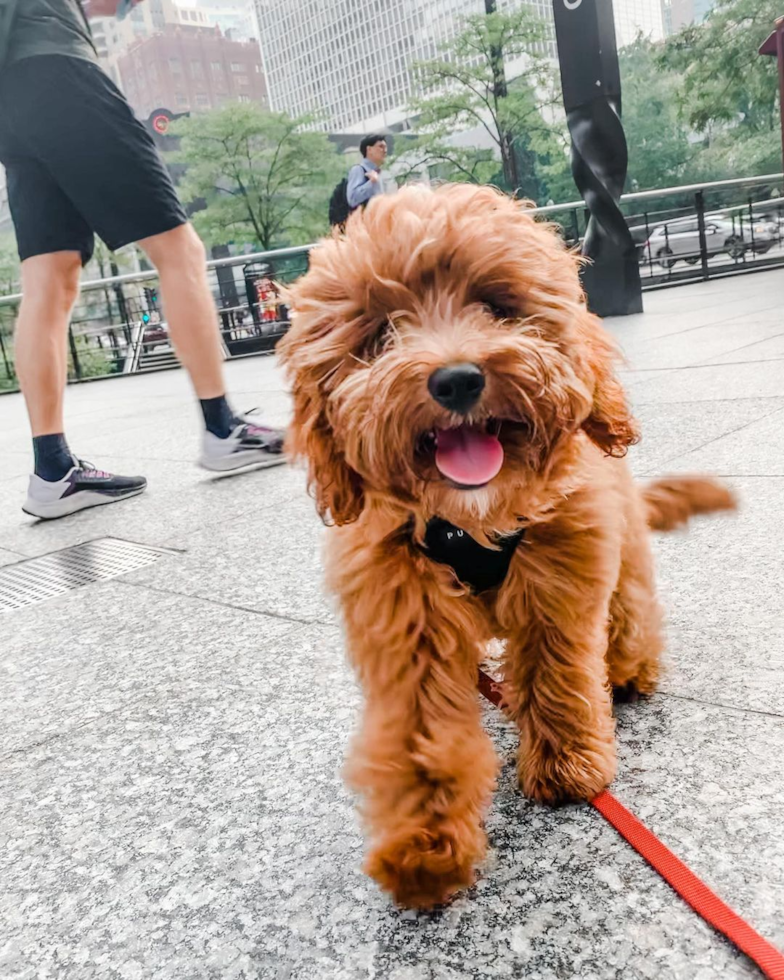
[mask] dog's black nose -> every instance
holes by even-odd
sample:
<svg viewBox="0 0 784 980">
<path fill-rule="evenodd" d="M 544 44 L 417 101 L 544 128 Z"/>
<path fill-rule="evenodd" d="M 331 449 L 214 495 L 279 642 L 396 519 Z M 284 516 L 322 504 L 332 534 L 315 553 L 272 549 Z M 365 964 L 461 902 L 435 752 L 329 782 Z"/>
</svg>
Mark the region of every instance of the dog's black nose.
<svg viewBox="0 0 784 980">
<path fill-rule="evenodd" d="M 465 414 L 476 404 L 485 386 L 485 376 L 477 365 L 470 363 L 460 363 L 437 369 L 428 379 L 428 389 L 433 398 L 446 409 L 456 413 Z"/>
</svg>

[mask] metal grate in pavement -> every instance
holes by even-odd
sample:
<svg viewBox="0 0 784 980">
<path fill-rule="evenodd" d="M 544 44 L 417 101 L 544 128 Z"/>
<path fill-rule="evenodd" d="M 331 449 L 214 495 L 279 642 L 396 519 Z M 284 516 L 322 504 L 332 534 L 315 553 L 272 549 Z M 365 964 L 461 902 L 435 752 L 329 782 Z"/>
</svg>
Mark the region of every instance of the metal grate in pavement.
<svg viewBox="0 0 784 980">
<path fill-rule="evenodd" d="M 0 567 L 0 613 L 14 611 L 46 600 L 96 582 L 108 580 L 154 563 L 167 553 L 141 544 L 114 538 L 103 538 L 87 542 L 39 557 Z"/>
</svg>

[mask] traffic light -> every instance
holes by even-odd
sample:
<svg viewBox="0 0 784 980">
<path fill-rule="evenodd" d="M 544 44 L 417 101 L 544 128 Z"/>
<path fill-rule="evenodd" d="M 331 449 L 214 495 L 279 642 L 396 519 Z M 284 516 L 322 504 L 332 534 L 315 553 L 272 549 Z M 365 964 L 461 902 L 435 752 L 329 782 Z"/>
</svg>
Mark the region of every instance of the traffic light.
<svg viewBox="0 0 784 980">
<path fill-rule="evenodd" d="M 150 318 L 150 313 L 146 311 L 145 310 L 142 314 L 142 321 L 145 325 L 150 323 L 151 316 Z"/>
<path fill-rule="evenodd" d="M 172 121 L 184 117 L 188 117 L 191 113 L 175 113 L 162 107 L 153 111 L 146 120 L 146 126 L 153 136 L 157 145 L 162 149 L 176 149 L 179 145 L 179 137 L 170 135 L 170 126 Z"/>
</svg>

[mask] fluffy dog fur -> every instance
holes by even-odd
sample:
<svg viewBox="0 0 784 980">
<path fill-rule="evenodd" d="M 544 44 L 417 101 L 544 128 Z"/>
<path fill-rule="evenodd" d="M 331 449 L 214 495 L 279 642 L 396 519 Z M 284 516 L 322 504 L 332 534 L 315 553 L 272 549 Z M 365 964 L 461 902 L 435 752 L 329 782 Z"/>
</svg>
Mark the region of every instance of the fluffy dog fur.
<svg viewBox="0 0 784 980">
<path fill-rule="evenodd" d="M 476 687 L 478 665 L 490 637 L 505 639 L 504 700 L 520 734 L 518 765 L 520 785 L 527 796 L 545 803 L 590 799 L 612 781 L 616 765 L 611 688 L 650 694 L 656 686 L 662 642 L 649 543 L 649 528 L 670 529 L 696 513 L 733 507 L 729 492 L 705 479 L 674 479 L 643 490 L 634 484 L 622 456 L 639 435 L 614 369 L 616 349 L 598 320 L 586 311 L 576 260 L 550 228 L 535 222 L 525 207 L 487 188 L 453 184 L 435 191 L 411 187 L 351 215 L 345 232 L 314 249 L 309 272 L 291 291 L 296 320 L 279 348 L 295 396 L 289 451 L 307 461 L 312 491 L 322 518 L 338 526 L 328 536 L 328 578 L 342 605 L 351 657 L 366 696 L 364 716 L 349 762 L 349 779 L 359 793 L 370 842 L 367 871 L 402 904 L 427 908 L 469 884 L 485 851 L 483 816 L 496 778 L 497 758 L 481 723 Z M 466 422 L 443 408 L 428 394 L 428 377 L 439 367 L 468 360 L 482 367 L 487 385 L 468 422 L 498 426 L 506 459 L 499 474 L 482 488 L 457 489 L 436 469 L 428 433 Z M 501 587 L 478 596 L 460 586 L 450 568 L 430 560 L 420 547 L 426 523 L 434 515 L 460 526 L 485 546 L 525 526 L 526 533 Z"/>
</svg>

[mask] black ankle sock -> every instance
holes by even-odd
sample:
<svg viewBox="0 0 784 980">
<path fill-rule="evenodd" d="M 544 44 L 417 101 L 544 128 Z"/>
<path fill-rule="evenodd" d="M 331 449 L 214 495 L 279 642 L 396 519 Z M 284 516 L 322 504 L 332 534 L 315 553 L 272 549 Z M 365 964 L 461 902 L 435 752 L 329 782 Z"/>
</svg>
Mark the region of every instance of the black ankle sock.
<svg viewBox="0 0 784 980">
<path fill-rule="evenodd" d="M 219 438 L 227 438 L 238 423 L 237 419 L 227 401 L 225 395 L 200 401 L 205 423 L 207 430 Z"/>
<path fill-rule="evenodd" d="M 74 465 L 74 459 L 63 433 L 45 435 L 33 438 L 33 443 L 35 463 L 35 474 L 45 481 L 54 482 L 61 480 Z"/>
</svg>

